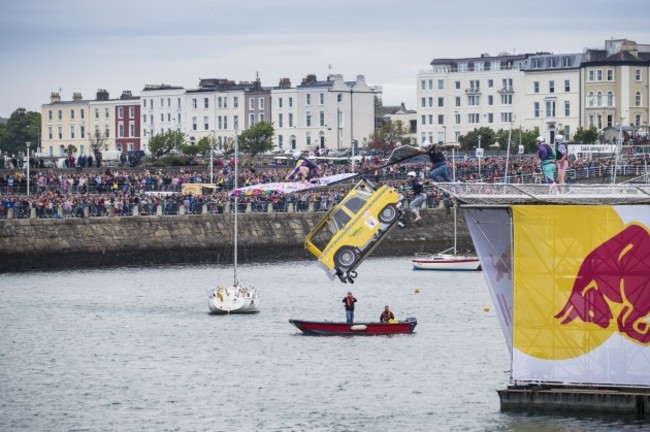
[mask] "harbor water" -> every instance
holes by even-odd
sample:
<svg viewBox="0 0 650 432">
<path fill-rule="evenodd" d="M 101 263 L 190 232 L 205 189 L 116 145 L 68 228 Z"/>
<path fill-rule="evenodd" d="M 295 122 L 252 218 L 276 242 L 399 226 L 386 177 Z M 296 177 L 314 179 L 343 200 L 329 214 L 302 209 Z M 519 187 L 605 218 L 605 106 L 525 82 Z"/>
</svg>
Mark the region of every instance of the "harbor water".
<svg viewBox="0 0 650 432">
<path fill-rule="evenodd" d="M 2 275 L 0 293 L 0 431 L 458 431 L 582 431 L 643 430 L 649 425 L 634 419 L 587 416 L 500 412 L 497 390 L 509 384 L 509 356 L 482 274 L 412 271 L 410 258 L 369 258 L 359 268 L 355 285 L 328 280 L 313 260 L 239 265 L 239 279 L 261 289 L 260 314 L 220 316 L 208 314 L 207 291 L 218 283 L 232 283 L 232 266 L 190 266 L 19 273 Z M 376 321 L 387 304 L 399 319 L 416 316 L 418 324 L 413 335 L 353 337 L 305 337 L 287 321 L 291 318 L 341 321 L 346 319 L 342 299 L 349 289 L 357 299 L 355 321 Z"/>
</svg>

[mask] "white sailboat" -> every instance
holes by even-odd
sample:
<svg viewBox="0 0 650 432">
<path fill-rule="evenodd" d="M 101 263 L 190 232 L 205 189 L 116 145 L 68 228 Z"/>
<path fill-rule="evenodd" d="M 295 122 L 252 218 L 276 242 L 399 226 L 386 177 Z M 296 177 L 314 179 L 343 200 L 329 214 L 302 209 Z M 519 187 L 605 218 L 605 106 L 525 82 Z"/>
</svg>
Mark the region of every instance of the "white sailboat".
<svg viewBox="0 0 650 432">
<path fill-rule="evenodd" d="M 481 269 L 479 257 L 473 256 L 459 255 L 457 249 L 457 205 L 453 205 L 454 227 L 454 242 L 453 247 L 438 253 L 432 254 L 417 254 L 412 260 L 413 270 L 431 270 L 454 271 L 476 271 Z M 454 149 L 452 147 L 453 171 L 453 180 L 456 182 Z"/>
<path fill-rule="evenodd" d="M 234 254 L 233 263 L 234 277 L 232 285 L 226 286 L 219 286 L 209 292 L 208 304 L 210 312 L 216 314 L 234 314 L 255 313 L 259 311 L 259 291 L 256 287 L 242 285 L 237 276 L 238 252 L 238 195 L 233 193 L 234 205 Z M 235 147 L 234 190 L 238 189 L 238 135 L 237 122 L 235 122 Z"/>
</svg>

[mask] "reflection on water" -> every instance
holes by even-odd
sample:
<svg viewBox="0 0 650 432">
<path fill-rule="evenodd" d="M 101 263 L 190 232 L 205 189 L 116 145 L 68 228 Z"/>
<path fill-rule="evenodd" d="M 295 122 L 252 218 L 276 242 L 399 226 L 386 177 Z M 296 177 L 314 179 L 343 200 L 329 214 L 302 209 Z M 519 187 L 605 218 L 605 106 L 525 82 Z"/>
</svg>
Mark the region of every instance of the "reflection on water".
<svg viewBox="0 0 650 432">
<path fill-rule="evenodd" d="M 0 342 L 0 430 L 185 431 L 434 431 L 641 430 L 644 425 L 627 420 L 548 416 L 500 412 L 496 389 L 508 384 L 509 355 L 493 312 L 486 287 L 481 273 L 449 274 L 411 271 L 409 258 L 368 258 L 361 267 L 354 286 L 331 281 L 310 261 L 240 266 L 240 279 L 261 289 L 262 311 L 257 315 L 216 316 L 208 314 L 207 291 L 221 280 L 232 281 L 232 270 L 228 267 L 195 266 L 2 275 L 0 312 L 1 337 Z M 419 319 L 415 334 L 386 337 L 306 337 L 288 323 L 289 318 L 345 320 L 342 298 L 349 288 L 358 299 L 355 320 L 374 321 L 387 303 L 398 319 L 413 316 Z"/>
</svg>

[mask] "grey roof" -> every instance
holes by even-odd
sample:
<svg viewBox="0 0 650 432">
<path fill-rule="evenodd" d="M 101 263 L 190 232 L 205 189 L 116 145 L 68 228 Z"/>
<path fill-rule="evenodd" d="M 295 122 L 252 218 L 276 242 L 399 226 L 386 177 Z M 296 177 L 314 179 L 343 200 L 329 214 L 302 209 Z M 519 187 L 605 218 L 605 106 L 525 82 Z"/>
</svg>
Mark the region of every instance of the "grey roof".
<svg viewBox="0 0 650 432">
<path fill-rule="evenodd" d="M 575 69 L 579 68 L 583 60 L 584 54 L 580 53 L 558 54 L 547 54 L 533 55 L 526 59 L 522 70 L 527 71 L 541 71 L 558 70 Z M 554 66 L 550 66 L 549 61 L 554 59 Z M 568 59 L 568 63 L 565 67 L 565 59 Z M 535 60 L 538 60 L 538 64 L 535 64 Z"/>
</svg>

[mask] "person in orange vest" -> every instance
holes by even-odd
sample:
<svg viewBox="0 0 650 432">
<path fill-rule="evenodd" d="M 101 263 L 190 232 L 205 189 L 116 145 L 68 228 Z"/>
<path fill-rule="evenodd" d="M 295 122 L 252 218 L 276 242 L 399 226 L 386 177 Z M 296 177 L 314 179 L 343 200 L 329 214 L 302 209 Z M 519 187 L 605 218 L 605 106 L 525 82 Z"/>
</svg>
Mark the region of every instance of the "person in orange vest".
<svg viewBox="0 0 650 432">
<path fill-rule="evenodd" d="M 344 304 L 346 312 L 346 319 L 347 323 L 353 323 L 354 316 L 354 312 L 355 304 L 358 300 L 350 293 L 352 292 L 348 292 L 346 297 L 344 297 L 342 301 Z"/>
<path fill-rule="evenodd" d="M 388 323 L 390 320 L 394 320 L 394 315 L 390 310 L 388 305 L 386 305 L 381 315 L 380 316 L 380 322 L 384 323 Z"/>
</svg>

